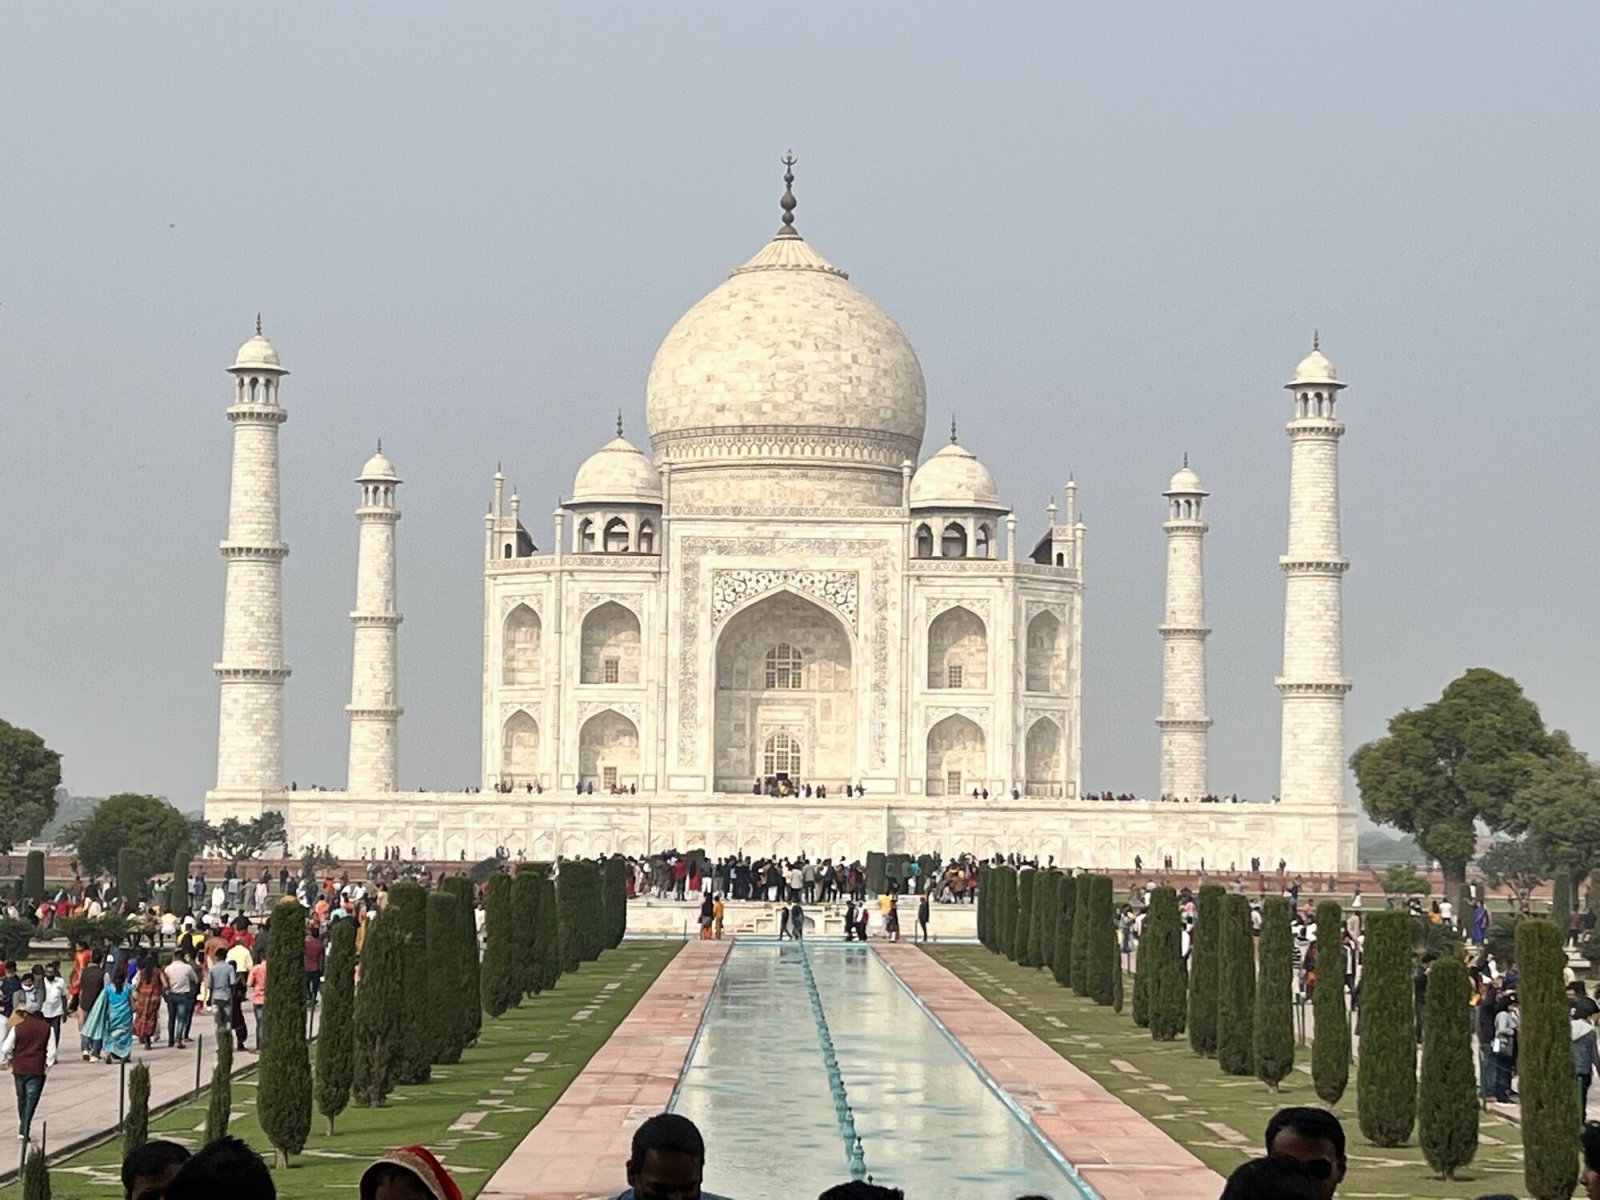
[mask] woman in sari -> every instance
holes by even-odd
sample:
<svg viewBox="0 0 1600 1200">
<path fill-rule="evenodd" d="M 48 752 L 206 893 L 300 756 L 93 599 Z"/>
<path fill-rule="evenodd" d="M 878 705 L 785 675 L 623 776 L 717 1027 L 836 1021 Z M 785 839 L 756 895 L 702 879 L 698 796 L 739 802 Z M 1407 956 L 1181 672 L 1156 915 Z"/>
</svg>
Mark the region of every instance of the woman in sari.
<svg viewBox="0 0 1600 1200">
<path fill-rule="evenodd" d="M 119 966 L 114 971 L 110 984 L 101 992 L 84 1024 L 84 1036 L 102 1044 L 104 1048 L 104 1060 L 107 1064 L 130 1061 L 133 1044 L 133 999 L 134 989 L 128 982 L 126 967 Z"/>
<path fill-rule="evenodd" d="M 152 1049 L 152 1042 L 158 1031 L 167 982 L 154 954 L 147 951 L 140 959 L 132 998 L 133 1018 L 132 1036 L 147 1049 Z"/>
</svg>

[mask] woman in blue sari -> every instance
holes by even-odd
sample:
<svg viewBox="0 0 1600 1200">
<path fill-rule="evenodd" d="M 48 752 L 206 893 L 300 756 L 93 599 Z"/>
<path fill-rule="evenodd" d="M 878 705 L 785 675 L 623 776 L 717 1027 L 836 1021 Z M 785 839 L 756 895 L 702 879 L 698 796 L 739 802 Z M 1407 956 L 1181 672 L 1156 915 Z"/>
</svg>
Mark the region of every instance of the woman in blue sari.
<svg viewBox="0 0 1600 1200">
<path fill-rule="evenodd" d="M 133 1045 L 133 1009 L 134 987 L 129 983 L 126 968 L 119 965 L 114 971 L 111 981 L 101 993 L 84 1024 L 84 1036 L 103 1041 L 105 1058 L 107 1064 L 130 1061 Z"/>
</svg>

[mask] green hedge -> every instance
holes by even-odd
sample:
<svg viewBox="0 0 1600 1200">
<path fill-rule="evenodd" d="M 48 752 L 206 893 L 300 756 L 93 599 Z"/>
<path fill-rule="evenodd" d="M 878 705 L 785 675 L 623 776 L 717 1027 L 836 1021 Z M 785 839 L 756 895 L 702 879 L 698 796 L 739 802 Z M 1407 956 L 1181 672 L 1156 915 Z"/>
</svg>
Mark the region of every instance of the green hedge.
<svg viewBox="0 0 1600 1200">
<path fill-rule="evenodd" d="M 1344 987 L 1345 955 L 1342 940 L 1344 925 L 1343 912 L 1337 900 L 1320 902 L 1316 910 L 1316 980 L 1311 1000 L 1315 1036 L 1312 1043 L 1311 1062 L 1314 1087 L 1319 1098 L 1330 1106 L 1339 1103 L 1348 1085 L 1351 1049 L 1350 1025 Z"/>
<path fill-rule="evenodd" d="M 1187 1030 L 1191 1047 L 1197 1055 L 1215 1057 L 1217 1050 L 1217 1020 L 1221 967 L 1220 957 L 1221 929 L 1226 891 L 1221 885 L 1205 884 L 1198 893 L 1196 922 L 1192 934 L 1190 963 Z"/>
<path fill-rule="evenodd" d="M 1524 918 L 1517 927 L 1515 960 L 1520 974 L 1517 1072 L 1521 1104 L 1525 1183 L 1534 1200 L 1566 1200 L 1578 1180 L 1573 1131 L 1581 1125 L 1570 1047 L 1569 1022 L 1563 975 L 1566 964 L 1562 931 L 1544 918 Z"/>
<path fill-rule="evenodd" d="M 1181 945 L 1181 919 L 1175 890 L 1170 887 L 1159 887 L 1151 894 L 1146 915 L 1140 955 L 1140 973 L 1145 979 L 1144 1009 L 1152 1038 L 1158 1041 L 1173 1041 L 1183 1032 L 1187 999 Z"/>
<path fill-rule="evenodd" d="M 1134 961 L 1134 982 L 1131 1017 L 1136 1027 L 1148 1029 L 1150 1024 L 1149 1001 L 1149 973 L 1146 965 L 1153 961 L 1153 955 L 1147 958 L 1146 951 L 1149 944 L 1149 920 L 1147 912 L 1142 933 L 1135 944 Z"/>
<path fill-rule="evenodd" d="M 1217 1055 L 1220 1068 L 1225 1074 L 1239 1076 L 1253 1073 L 1253 1014 L 1256 985 L 1256 967 L 1248 901 L 1243 895 L 1229 894 L 1224 900 L 1220 939 L 1217 1032 Z"/>
<path fill-rule="evenodd" d="M 995 950 L 994 941 L 990 931 L 990 919 L 993 909 L 990 897 L 989 883 L 991 868 L 988 863 L 980 863 L 978 870 L 979 882 L 975 918 L 979 943 L 992 952 Z"/>
<path fill-rule="evenodd" d="M 131 847 L 125 846 L 118 851 L 117 862 L 116 891 L 118 897 L 127 901 L 130 907 L 142 897 L 144 884 L 148 881 L 148 873 L 138 851 Z"/>
<path fill-rule="evenodd" d="M 1052 953 L 1052 971 L 1057 983 L 1065 988 L 1071 986 L 1072 951 L 1077 900 L 1077 881 L 1072 875 L 1058 874 L 1056 885 L 1056 906 L 1058 911 L 1055 921 L 1054 946 Z"/>
<path fill-rule="evenodd" d="M 1254 1066 L 1256 1074 L 1273 1092 L 1294 1068 L 1293 959 L 1293 939 L 1289 901 L 1284 896 L 1270 896 L 1264 901 L 1259 946 L 1259 967 L 1253 1025 Z"/>
<path fill-rule="evenodd" d="M 1019 966 L 1037 968 L 1040 964 L 1034 953 L 1037 947 L 1034 918 L 1034 898 L 1037 870 L 1025 868 L 1018 873 L 1017 932 L 1013 957 Z"/>
<path fill-rule="evenodd" d="M 405 949 L 401 975 L 406 1002 L 402 1013 L 402 1041 L 395 1065 L 397 1084 L 412 1085 L 426 1082 L 430 1078 L 432 1061 L 429 1016 L 426 1005 L 428 957 L 426 946 L 426 910 L 427 894 L 418 884 L 402 881 L 391 886 L 385 917 L 392 918 L 398 915 Z"/>
<path fill-rule="evenodd" d="M 1071 986 L 1075 993 L 1081 996 L 1089 997 L 1088 936 L 1091 923 L 1091 875 L 1081 874 L 1075 878 L 1076 898 L 1070 955 L 1070 968 Z"/>
<path fill-rule="evenodd" d="M 621 945 L 625 935 L 627 922 L 627 863 L 621 856 L 611 856 L 604 860 L 602 870 L 602 902 L 605 921 L 604 948 L 615 948 Z"/>
<path fill-rule="evenodd" d="M 454 1006 L 459 1023 L 458 1042 L 463 1048 L 476 1042 L 480 1031 L 483 1011 L 481 992 L 481 969 L 476 921 L 477 890 L 469 878 L 459 874 L 444 879 L 442 887 L 457 898 L 456 916 L 457 926 L 455 935 L 459 965 L 457 984 L 460 993 Z"/>
<path fill-rule="evenodd" d="M 1418 1140 L 1425 1159 L 1443 1180 L 1453 1180 L 1457 1170 L 1473 1161 L 1478 1141 L 1480 1103 L 1474 1064 L 1472 1023 L 1463 1019 L 1463 1013 L 1471 1013 L 1471 985 L 1465 963 L 1452 957 L 1436 960 L 1429 972 L 1425 1004 L 1423 1053 L 1418 1098 Z"/>
<path fill-rule="evenodd" d="M 1008 958 L 1014 958 L 1013 943 L 1016 925 L 1017 907 L 1017 881 L 1015 869 L 1006 864 L 995 869 L 995 883 L 997 948 L 999 953 Z"/>
<path fill-rule="evenodd" d="M 1416 1111 L 1415 1013 L 1412 972 L 1413 960 L 1409 915 L 1402 910 L 1376 912 L 1366 917 L 1364 962 L 1361 979 L 1361 1049 L 1357 1077 L 1357 1111 L 1362 1134 L 1376 1146 L 1387 1147 L 1403 1146 L 1412 1134 Z M 1569 1057 L 1565 1066 L 1567 1091 L 1575 1091 Z"/>
<path fill-rule="evenodd" d="M 357 922 L 351 918 L 332 922 L 321 994 L 321 1018 L 317 1037 L 316 1084 L 317 1108 L 327 1119 L 329 1135 L 333 1133 L 335 1120 L 350 1101 L 354 1063 L 355 949 Z"/>
<path fill-rule="evenodd" d="M 1117 956 L 1114 942 L 1108 939 L 1105 931 L 1113 928 L 1113 883 L 1108 875 L 1090 876 L 1090 903 L 1087 929 L 1088 945 L 1086 953 L 1090 998 L 1098 1005 L 1109 1006 L 1113 1003 L 1114 979 L 1117 968 Z"/>
<path fill-rule="evenodd" d="M 512 1006 L 520 1002 L 521 992 L 517 984 L 515 956 L 517 952 L 515 944 L 517 916 L 512 877 L 501 871 L 490 876 L 487 882 L 485 921 L 486 943 L 481 964 L 481 992 L 484 1011 L 492 1017 L 499 1017 Z"/>
<path fill-rule="evenodd" d="M 231 1117 L 232 1081 L 231 1075 L 234 1041 L 231 1036 L 221 1036 L 216 1041 L 214 1065 L 209 1089 L 207 1113 L 203 1134 L 204 1144 L 209 1145 L 228 1136 L 228 1128 Z"/>
<path fill-rule="evenodd" d="M 148 1063 L 139 1062 L 129 1071 L 127 1081 L 127 1110 L 123 1130 L 123 1153 L 125 1157 L 143 1146 L 149 1139 L 150 1095 L 150 1075 Z"/>
<path fill-rule="evenodd" d="M 306 1033 L 307 994 L 305 976 L 306 911 L 295 899 L 285 898 L 276 905 L 270 916 L 267 952 L 266 1004 L 263 1014 L 257 1094 L 257 1116 L 267 1140 L 276 1148 L 278 1166 L 287 1166 L 289 1156 L 303 1151 L 310 1130 L 312 1110 L 312 1081 Z"/>
</svg>

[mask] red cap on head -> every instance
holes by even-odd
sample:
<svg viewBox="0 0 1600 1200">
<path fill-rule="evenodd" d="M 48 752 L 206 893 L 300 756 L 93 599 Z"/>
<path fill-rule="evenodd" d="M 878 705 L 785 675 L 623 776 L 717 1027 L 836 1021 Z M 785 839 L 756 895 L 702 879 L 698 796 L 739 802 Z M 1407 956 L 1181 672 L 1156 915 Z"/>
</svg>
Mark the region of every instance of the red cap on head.
<svg viewBox="0 0 1600 1200">
<path fill-rule="evenodd" d="M 398 1166 L 415 1176 L 434 1200 L 463 1200 L 461 1190 L 440 1162 L 426 1147 L 416 1145 L 397 1148 L 370 1166 L 362 1176 L 360 1187 L 360 1200 L 372 1200 L 377 1187 L 372 1178 L 379 1167 Z"/>
</svg>

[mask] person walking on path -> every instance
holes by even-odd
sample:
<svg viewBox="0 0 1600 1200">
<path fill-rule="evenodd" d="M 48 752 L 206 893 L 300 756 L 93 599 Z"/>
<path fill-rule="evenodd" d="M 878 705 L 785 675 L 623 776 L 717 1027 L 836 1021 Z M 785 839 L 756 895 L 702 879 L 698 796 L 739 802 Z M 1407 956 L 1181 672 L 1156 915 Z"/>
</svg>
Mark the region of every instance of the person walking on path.
<svg viewBox="0 0 1600 1200">
<path fill-rule="evenodd" d="M 56 1049 L 50 1026 L 39 1013 L 38 1003 L 34 1002 L 18 1002 L 15 1008 L 15 1023 L 10 1025 L 0 1046 L 0 1064 L 10 1064 L 14 1080 L 19 1122 L 19 1140 L 26 1145 L 30 1138 L 32 1118 L 37 1109 L 45 1082 L 46 1073 L 56 1062 Z"/>
<path fill-rule="evenodd" d="M 804 911 L 801 903 L 797 899 L 790 908 L 790 918 L 789 922 L 791 935 L 795 940 L 803 939 L 805 919 Z"/>
<path fill-rule="evenodd" d="M 159 1028 L 159 1020 L 163 1006 L 166 982 L 165 973 L 158 967 L 155 953 L 147 951 L 139 963 L 133 1000 L 133 1037 L 147 1049 L 151 1049 Z"/>
<path fill-rule="evenodd" d="M 256 1053 L 261 1053 L 263 1048 L 262 1029 L 262 1020 L 266 998 L 267 968 L 264 956 L 258 952 L 247 976 L 246 985 L 253 1011 Z"/>
<path fill-rule="evenodd" d="M 930 906 L 928 893 L 924 892 L 921 897 L 918 908 L 917 923 L 921 941 L 925 943 L 929 940 L 928 927 L 930 916 Z"/>
<path fill-rule="evenodd" d="M 715 902 L 710 893 L 706 893 L 702 899 L 699 912 L 699 934 L 700 940 L 710 940 L 715 919 Z"/>
<path fill-rule="evenodd" d="M 725 904 L 720 894 L 715 897 L 713 909 L 714 933 L 714 940 L 722 940 L 723 934 L 725 911 Z"/>
<path fill-rule="evenodd" d="M 88 1018 L 95 1008 L 105 988 L 106 977 L 104 967 L 92 958 L 82 966 L 78 974 L 77 1016 L 80 1036 L 80 1050 L 83 1061 L 98 1061 L 103 1051 L 103 1040 L 91 1032 L 88 1025 Z"/>
<path fill-rule="evenodd" d="M 110 984 L 102 989 L 84 1025 L 84 1034 L 103 1050 L 104 1061 L 109 1065 L 130 1060 L 133 1047 L 133 987 L 128 981 L 126 968 L 119 966 L 113 970 Z"/>
<path fill-rule="evenodd" d="M 43 981 L 38 985 L 42 1016 L 51 1028 L 52 1038 L 59 1054 L 60 1033 L 70 999 L 67 982 L 59 974 L 59 963 L 51 962 L 45 966 Z"/>
<path fill-rule="evenodd" d="M 779 940 L 784 940 L 789 936 L 790 916 L 790 912 L 787 905 L 780 905 L 779 910 Z"/>
<path fill-rule="evenodd" d="M 309 931 L 305 942 L 304 963 L 308 1009 L 313 1011 L 317 1004 L 324 973 L 326 952 L 326 946 L 320 934 L 320 929 L 315 928 Z"/>
<path fill-rule="evenodd" d="M 189 952 L 181 948 L 175 952 L 172 960 L 164 970 L 168 1011 L 168 1047 L 186 1048 L 199 982 L 197 973 L 189 960 Z"/>
<path fill-rule="evenodd" d="M 232 1029 L 232 1006 L 236 971 L 227 958 L 226 948 L 219 947 L 214 953 L 213 962 L 207 973 L 209 1001 L 213 1011 L 217 1037 L 221 1039 L 229 1037 Z"/>
</svg>

